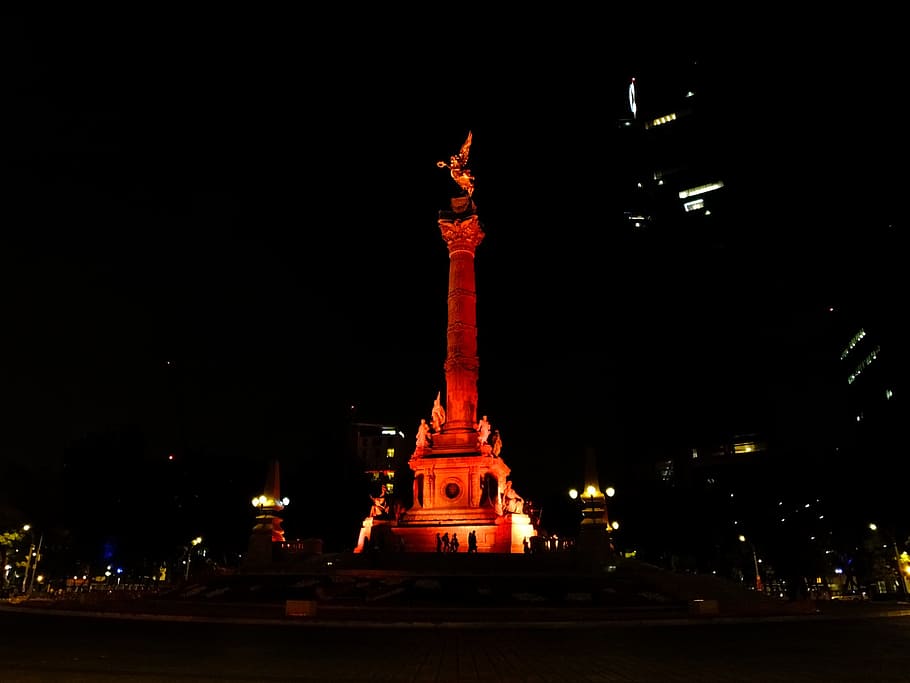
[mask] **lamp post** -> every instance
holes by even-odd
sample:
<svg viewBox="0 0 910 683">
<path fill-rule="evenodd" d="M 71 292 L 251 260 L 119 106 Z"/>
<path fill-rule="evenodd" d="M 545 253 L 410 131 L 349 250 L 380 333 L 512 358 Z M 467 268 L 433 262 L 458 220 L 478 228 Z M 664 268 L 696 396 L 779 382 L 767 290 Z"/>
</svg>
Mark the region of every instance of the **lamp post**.
<svg viewBox="0 0 910 683">
<path fill-rule="evenodd" d="M 893 550 L 895 562 L 897 563 L 898 577 L 898 582 L 902 593 L 905 599 L 908 597 L 909 592 L 901 564 L 901 556 L 897 546 L 896 542 L 891 534 L 886 534 L 884 531 L 882 532 L 890 542 Z M 876 523 L 869 523 L 868 527 L 872 532 L 880 531 Z"/>
<path fill-rule="evenodd" d="M 579 528 L 578 545 L 580 549 L 593 553 L 597 556 L 604 557 L 612 554 L 615 550 L 612 537 L 612 532 L 618 529 L 619 524 L 611 524 L 608 517 L 606 499 L 614 496 L 616 492 L 612 486 L 600 491 L 594 484 L 588 484 L 582 493 L 575 489 L 569 489 L 569 498 L 581 501 L 582 517 Z"/>
<path fill-rule="evenodd" d="M 755 590 L 761 592 L 763 589 L 762 581 L 759 570 L 759 564 L 754 544 L 750 541 L 748 541 L 744 535 L 739 535 L 738 540 L 741 542 L 747 542 L 750 547 L 752 555 L 754 567 L 755 581 Z"/>
<path fill-rule="evenodd" d="M 37 547 L 34 542 L 34 532 L 30 524 L 24 524 L 22 530 L 30 533 L 31 541 L 27 557 L 21 590 L 22 593 L 31 592 L 33 587 L 38 564 L 41 558 L 41 548 L 43 544 L 43 533 L 40 535 Z"/>
<path fill-rule="evenodd" d="M 588 485 L 585 490 L 585 494 L 588 496 L 587 505 L 587 510 L 589 511 L 589 515 L 593 516 L 596 512 L 595 496 L 598 492 L 595 486 L 591 485 Z"/>
<path fill-rule="evenodd" d="M 39 536 L 39 540 L 35 554 L 35 558 L 32 567 L 32 571 L 31 578 L 29 582 L 29 594 L 33 591 L 34 584 L 38 569 L 38 565 L 41 558 L 41 551 L 43 543 L 43 533 Z"/>
<path fill-rule="evenodd" d="M 33 535 L 30 536 L 32 540 L 27 554 L 24 573 L 21 590 L 23 594 L 26 592 L 29 573 L 31 566 L 31 560 L 34 549 Z M 30 532 L 31 528 L 30 524 L 26 524 L 21 528 L 26 532 Z"/>
<path fill-rule="evenodd" d="M 202 542 L 202 536 L 192 539 L 188 547 L 185 574 L 185 580 L 188 580 L 189 575 L 190 571 L 191 561 L 194 548 Z"/>
</svg>

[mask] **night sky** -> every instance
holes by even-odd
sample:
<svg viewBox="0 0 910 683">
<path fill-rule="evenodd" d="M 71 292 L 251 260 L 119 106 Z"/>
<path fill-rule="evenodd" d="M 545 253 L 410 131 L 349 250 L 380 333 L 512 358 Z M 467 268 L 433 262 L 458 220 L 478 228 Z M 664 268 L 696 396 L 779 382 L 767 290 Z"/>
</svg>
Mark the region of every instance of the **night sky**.
<svg viewBox="0 0 910 683">
<path fill-rule="evenodd" d="M 330 433 L 353 405 L 359 416 L 414 429 L 444 385 L 448 256 L 435 219 L 458 189 L 436 162 L 456 152 L 471 129 L 475 200 L 486 235 L 476 254 L 480 366 L 479 407 L 503 433 L 505 458 L 526 497 L 581 476 L 587 445 L 605 454 L 607 466 L 639 455 L 642 443 L 673 442 L 677 434 L 761 428 L 774 411 L 775 367 L 794 350 L 788 333 L 803 315 L 850 289 L 846 267 L 875 272 L 862 258 L 864 240 L 898 215 L 898 180 L 890 179 L 887 160 L 905 148 L 888 42 L 853 52 L 834 39 L 810 43 L 779 35 L 773 54 L 762 57 L 749 47 L 649 46 L 638 39 L 600 33 L 579 20 L 554 26 L 541 17 L 510 34 L 469 30 L 460 17 L 425 31 L 299 19 L 106 16 L 8 18 L 2 22 L 5 116 L 2 172 L 4 226 L 0 262 L 4 310 L 1 458 L 53 473 L 68 446 L 88 434 L 138 426 L 150 457 L 187 446 L 224 458 L 255 453 L 288 461 L 329 456 Z M 629 77 L 693 57 L 701 61 L 723 122 L 720 138 L 730 192 L 744 208 L 721 244 L 674 241 L 631 244 L 614 193 L 626 167 L 612 145 Z"/>
</svg>

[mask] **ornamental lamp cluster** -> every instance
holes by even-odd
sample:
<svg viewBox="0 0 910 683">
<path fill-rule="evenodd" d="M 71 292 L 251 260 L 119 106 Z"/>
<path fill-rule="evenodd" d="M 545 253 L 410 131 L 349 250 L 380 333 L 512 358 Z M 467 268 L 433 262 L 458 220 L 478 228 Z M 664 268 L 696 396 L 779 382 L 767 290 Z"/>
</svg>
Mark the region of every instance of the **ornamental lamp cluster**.
<svg viewBox="0 0 910 683">
<path fill-rule="evenodd" d="M 252 501 L 252 506 L 258 510 L 281 510 L 289 504 L 289 497 L 283 497 L 280 501 L 264 494 L 253 498 Z"/>
<path fill-rule="evenodd" d="M 613 498 L 616 493 L 615 488 L 611 486 L 607 487 L 604 491 L 600 491 L 596 486 L 589 484 L 582 493 L 573 488 L 568 491 L 569 497 L 573 500 L 579 500 L 583 505 L 582 511 L 583 517 L 583 522 L 592 522 L 596 518 L 606 521 L 607 517 L 606 512 L 606 498 Z M 606 523 L 610 530 L 618 530 L 619 526 L 618 522 L 614 521 Z"/>
</svg>

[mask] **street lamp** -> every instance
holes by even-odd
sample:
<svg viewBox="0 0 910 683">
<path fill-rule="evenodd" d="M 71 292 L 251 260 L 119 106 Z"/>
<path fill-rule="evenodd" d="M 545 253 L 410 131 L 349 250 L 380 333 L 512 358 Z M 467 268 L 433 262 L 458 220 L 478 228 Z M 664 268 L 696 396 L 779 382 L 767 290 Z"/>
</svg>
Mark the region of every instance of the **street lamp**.
<svg viewBox="0 0 910 683">
<path fill-rule="evenodd" d="M 25 524 L 22 528 L 24 532 L 29 532 L 31 539 L 30 547 L 27 556 L 21 591 L 24 594 L 32 591 L 38 564 L 41 558 L 41 548 L 43 544 L 43 533 L 40 535 L 38 543 L 36 548 L 34 541 L 34 533 L 30 524 Z M 31 571 L 31 581 L 28 580 Z"/>
<path fill-rule="evenodd" d="M 193 550 L 193 548 L 201 543 L 203 539 L 199 536 L 191 540 L 190 545 L 187 552 L 187 557 L 185 573 L 185 580 L 188 580 Z"/>
<path fill-rule="evenodd" d="M 759 564 L 754 544 L 750 541 L 748 541 L 744 535 L 739 535 L 737 539 L 741 542 L 748 542 L 752 553 L 755 577 L 755 590 L 761 592 L 763 589 L 762 581 L 759 570 Z"/>
</svg>

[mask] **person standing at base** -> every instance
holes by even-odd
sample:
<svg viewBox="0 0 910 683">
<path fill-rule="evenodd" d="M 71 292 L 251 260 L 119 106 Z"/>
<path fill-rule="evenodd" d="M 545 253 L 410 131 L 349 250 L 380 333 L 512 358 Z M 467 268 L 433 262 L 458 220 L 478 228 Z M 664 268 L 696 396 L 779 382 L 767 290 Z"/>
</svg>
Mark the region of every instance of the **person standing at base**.
<svg viewBox="0 0 910 683">
<path fill-rule="evenodd" d="M 457 553 L 460 545 L 457 535 L 457 533 L 453 533 L 450 548 L 452 553 Z"/>
<path fill-rule="evenodd" d="M 473 530 L 469 532 L 468 539 L 468 553 L 476 553 L 478 550 L 477 545 L 476 532 Z"/>
</svg>

